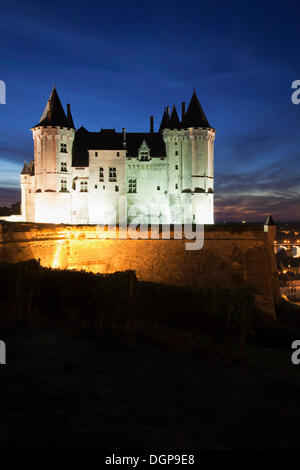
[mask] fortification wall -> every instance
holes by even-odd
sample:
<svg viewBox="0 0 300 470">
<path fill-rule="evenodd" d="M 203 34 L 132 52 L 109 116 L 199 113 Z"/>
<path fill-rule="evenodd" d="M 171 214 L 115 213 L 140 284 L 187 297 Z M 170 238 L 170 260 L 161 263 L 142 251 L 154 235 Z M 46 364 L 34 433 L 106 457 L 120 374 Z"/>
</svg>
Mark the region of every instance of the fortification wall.
<svg viewBox="0 0 300 470">
<path fill-rule="evenodd" d="M 147 239 L 101 239 L 96 226 L 76 226 L 18 223 L 2 223 L 0 227 L 0 261 L 15 262 L 35 258 L 40 260 L 43 266 L 56 268 L 83 269 L 95 272 L 107 273 L 131 269 L 135 271 L 139 280 L 182 286 L 214 286 L 237 287 L 247 284 L 253 287 L 257 305 L 269 315 L 275 316 L 274 304 L 280 300 L 280 291 L 273 248 L 273 232 L 264 232 L 262 226 L 244 227 L 206 226 L 204 246 L 201 250 L 189 251 L 185 249 L 186 239 L 155 240 Z M 108 230 L 107 237 L 113 237 Z"/>
</svg>

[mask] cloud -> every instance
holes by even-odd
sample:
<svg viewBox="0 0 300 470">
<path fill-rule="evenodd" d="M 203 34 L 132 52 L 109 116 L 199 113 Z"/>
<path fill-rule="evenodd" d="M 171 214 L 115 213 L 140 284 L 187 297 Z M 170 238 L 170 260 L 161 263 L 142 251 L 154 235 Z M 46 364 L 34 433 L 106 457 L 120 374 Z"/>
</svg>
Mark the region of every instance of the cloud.
<svg viewBox="0 0 300 470">
<path fill-rule="evenodd" d="M 215 219 L 239 220 L 243 219 L 250 220 L 255 220 L 262 219 L 270 211 L 277 220 L 294 220 L 299 219 L 300 213 L 300 171 L 298 162 L 300 157 L 298 154 L 288 159 L 282 159 L 280 162 L 270 163 L 259 169 L 251 172 L 229 175 L 221 175 L 216 178 L 215 199 Z"/>
<path fill-rule="evenodd" d="M 21 198 L 20 189 L 16 188 L 6 188 L 0 187 L 0 206 L 3 206 L 8 207 L 12 204 L 21 200 Z"/>
</svg>

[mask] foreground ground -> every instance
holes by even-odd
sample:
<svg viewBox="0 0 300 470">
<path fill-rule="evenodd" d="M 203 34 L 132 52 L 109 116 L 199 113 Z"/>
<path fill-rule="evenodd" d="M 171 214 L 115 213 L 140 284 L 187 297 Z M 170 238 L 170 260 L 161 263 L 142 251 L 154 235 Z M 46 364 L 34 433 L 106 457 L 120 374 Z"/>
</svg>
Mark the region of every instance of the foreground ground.
<svg viewBox="0 0 300 470">
<path fill-rule="evenodd" d="M 298 369 L 289 365 L 290 352 L 275 353 L 272 366 L 272 351 L 252 347 L 247 350 L 246 365 L 240 366 L 202 357 L 197 353 L 171 351 L 166 348 L 139 344 L 129 344 L 117 339 L 93 339 L 68 335 L 61 332 L 27 329 L 0 330 L 0 339 L 5 340 L 7 347 L 7 365 L 0 365 L 0 449 L 149 449 L 274 448 L 296 448 L 300 443 L 300 438 L 298 430 L 300 417 L 300 377 Z"/>
</svg>

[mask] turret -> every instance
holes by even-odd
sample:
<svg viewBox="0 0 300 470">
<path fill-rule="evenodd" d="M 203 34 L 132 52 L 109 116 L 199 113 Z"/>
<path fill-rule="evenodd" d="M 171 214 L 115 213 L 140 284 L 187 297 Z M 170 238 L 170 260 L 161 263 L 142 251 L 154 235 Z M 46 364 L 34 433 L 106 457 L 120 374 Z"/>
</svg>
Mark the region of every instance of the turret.
<svg viewBox="0 0 300 470">
<path fill-rule="evenodd" d="M 213 223 L 213 215 L 214 169 L 213 165 L 214 157 L 214 146 L 215 130 L 210 126 L 194 89 L 194 91 L 186 113 L 184 103 L 182 107 L 182 119 L 181 123 L 174 105 L 171 115 L 168 119 L 165 110 L 161 125 L 161 131 L 165 140 L 168 160 L 169 205 L 177 209 L 173 211 L 178 213 L 178 208 L 183 207 L 182 222 Z M 180 215 L 170 216 L 173 223 L 179 222 Z"/>
<path fill-rule="evenodd" d="M 75 132 L 75 129 L 69 104 L 67 107 L 67 114 L 65 113 L 54 85 L 52 91 L 40 120 L 32 129 L 34 144 L 34 174 L 31 192 L 34 196 L 27 197 L 31 200 L 30 206 L 34 214 L 32 219 L 36 222 L 48 222 L 69 223 L 71 219 L 72 163 L 72 150 Z"/>
<path fill-rule="evenodd" d="M 32 128 L 34 144 L 35 174 L 35 192 L 53 192 L 62 191 L 62 180 L 67 181 L 63 190 L 70 190 L 71 180 L 72 148 L 75 130 L 69 104 L 66 116 L 54 85 L 52 91 L 40 120 L 39 123 Z"/>
</svg>

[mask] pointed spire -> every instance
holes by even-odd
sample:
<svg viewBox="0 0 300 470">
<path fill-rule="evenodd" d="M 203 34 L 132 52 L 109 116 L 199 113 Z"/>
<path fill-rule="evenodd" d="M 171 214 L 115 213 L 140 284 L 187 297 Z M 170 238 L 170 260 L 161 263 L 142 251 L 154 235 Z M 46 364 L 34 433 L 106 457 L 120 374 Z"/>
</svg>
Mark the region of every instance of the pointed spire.
<svg viewBox="0 0 300 470">
<path fill-rule="evenodd" d="M 81 127 L 77 129 L 77 133 L 86 133 L 88 132 L 86 128 L 82 125 L 81 126 Z M 102 131 L 102 128 L 101 129 Z"/>
<path fill-rule="evenodd" d="M 211 127 L 206 117 L 198 98 L 196 92 L 195 88 L 186 113 L 185 114 L 182 124 L 182 128 L 193 127 L 202 127 L 207 128 Z"/>
<path fill-rule="evenodd" d="M 69 127 L 74 128 L 75 128 L 71 112 L 70 105 L 71 104 L 67 104 L 67 118 L 69 125 Z"/>
<path fill-rule="evenodd" d="M 31 160 L 29 164 L 28 165 L 28 171 L 31 176 L 35 175 L 34 174 L 34 160 Z"/>
<path fill-rule="evenodd" d="M 276 225 L 273 219 L 271 214 L 269 214 L 266 219 L 264 223 L 264 226 L 276 226 Z"/>
<path fill-rule="evenodd" d="M 29 173 L 26 160 L 25 160 L 22 171 L 21 170 L 21 174 L 29 174 Z"/>
<path fill-rule="evenodd" d="M 172 129 L 179 129 L 181 126 L 177 111 L 175 105 L 174 105 L 172 110 L 170 118 L 167 124 L 167 128 Z"/>
<path fill-rule="evenodd" d="M 67 117 L 61 103 L 54 85 L 53 83 L 53 88 L 39 123 L 33 127 L 44 126 L 52 126 L 73 127 L 74 129 L 74 123 L 72 126 L 70 121 Z"/>
<path fill-rule="evenodd" d="M 159 131 L 160 132 L 168 126 L 169 117 L 167 112 L 167 108 L 165 108 L 161 122 L 160 126 Z"/>
</svg>

